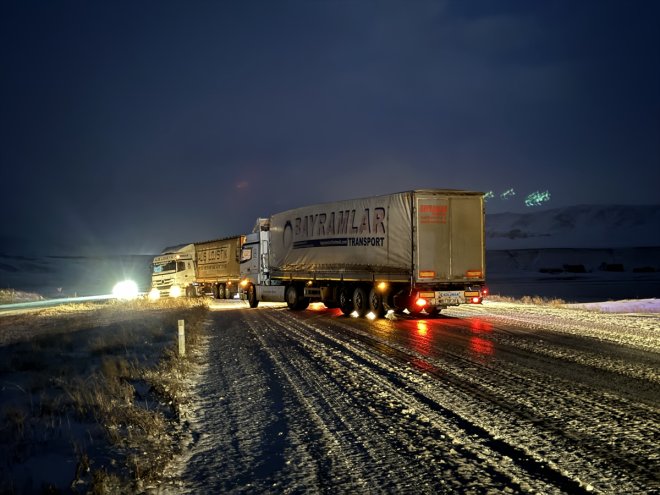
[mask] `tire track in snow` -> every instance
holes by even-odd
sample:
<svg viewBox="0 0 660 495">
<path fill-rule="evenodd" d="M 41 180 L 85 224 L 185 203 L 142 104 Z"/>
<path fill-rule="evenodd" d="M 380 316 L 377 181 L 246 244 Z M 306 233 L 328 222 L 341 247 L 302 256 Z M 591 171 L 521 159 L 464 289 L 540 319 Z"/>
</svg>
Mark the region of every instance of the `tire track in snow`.
<svg viewBox="0 0 660 495">
<path fill-rule="evenodd" d="M 541 491 L 542 493 L 565 492 L 576 493 L 587 492 L 580 481 L 548 466 L 544 460 L 537 460 L 527 451 L 502 441 L 500 435 L 493 435 L 466 413 L 465 405 L 454 399 L 447 401 L 445 396 L 439 400 L 437 394 L 430 393 L 435 386 L 419 375 L 399 365 L 403 362 L 419 366 L 419 355 L 413 360 L 411 355 L 391 347 L 387 355 L 382 354 L 383 346 L 364 345 L 364 340 L 348 341 L 337 337 L 335 325 L 342 325 L 334 320 L 332 328 L 324 330 L 313 325 L 303 325 L 296 317 L 288 316 L 293 319 L 286 325 L 290 328 L 295 328 L 297 323 L 301 334 L 312 331 L 340 346 L 344 358 L 349 353 L 353 355 L 353 366 L 375 382 L 387 382 L 387 395 L 406 405 L 406 410 L 421 415 L 435 427 L 451 440 L 455 450 L 461 449 L 463 469 L 467 463 L 473 468 L 480 463 L 489 466 L 485 473 L 480 474 L 481 487 L 501 488 L 507 486 Z M 444 392 L 448 395 L 461 395 L 452 387 Z M 314 337 L 309 345 L 319 345 L 319 339 Z M 427 363 L 426 371 L 432 370 L 434 365 Z M 442 370 L 442 376 L 446 378 L 446 373 Z"/>
<path fill-rule="evenodd" d="M 191 418 L 191 426 L 195 440 L 184 462 L 185 470 L 182 475 L 184 483 L 180 491 L 186 493 L 244 491 L 264 491 L 276 484 L 285 463 L 283 451 L 285 447 L 282 434 L 287 428 L 285 418 L 282 413 L 282 391 L 272 366 L 255 337 L 246 331 L 239 317 L 226 318 L 227 312 L 213 317 L 209 322 L 211 328 L 205 372 L 196 387 L 195 394 L 197 401 L 193 408 L 195 417 Z"/>
<path fill-rule="evenodd" d="M 201 434 L 189 457 L 189 467 L 184 477 L 190 492 L 214 490 L 225 492 L 312 492 L 485 493 L 489 490 L 536 491 L 543 493 L 616 492 L 642 492 L 655 480 L 652 469 L 657 463 L 657 451 L 651 438 L 626 439 L 625 432 L 647 432 L 658 410 L 649 406 L 636 408 L 617 397 L 590 393 L 581 385 L 558 379 L 509 356 L 480 362 L 451 347 L 418 352 L 371 330 L 364 320 L 316 318 L 313 314 L 298 314 L 283 310 L 227 311 L 212 320 L 213 330 L 207 374 L 199 386 L 199 413 L 193 427 Z M 650 453 L 646 467 L 639 471 L 639 480 L 633 476 L 641 451 Z M 515 345 L 496 342 L 498 351 L 517 352 Z M 596 419 L 592 429 L 583 429 L 590 416 Z M 632 463 L 621 457 L 628 449 L 635 459 Z M 601 443 L 614 433 L 612 446 Z M 639 423 L 634 428 L 625 426 L 625 421 Z M 497 339 L 500 332 L 496 328 L 490 338 Z M 623 467 L 610 466 L 620 460 Z"/>
<path fill-rule="evenodd" d="M 459 355 L 453 355 L 443 350 L 442 359 L 433 359 L 386 340 L 377 338 L 355 327 L 363 324 L 351 319 L 351 325 L 334 320 L 328 330 L 336 334 L 339 327 L 351 340 L 360 339 L 371 347 L 391 347 L 390 355 L 400 353 L 398 359 L 418 366 L 420 362 L 426 363 L 427 371 L 437 366 L 435 375 L 444 382 L 448 382 L 456 388 L 452 394 L 445 394 L 441 399 L 452 410 L 463 408 L 474 422 L 492 430 L 494 436 L 507 438 L 512 444 L 524 449 L 529 456 L 554 467 L 557 472 L 576 480 L 587 479 L 607 492 L 610 487 L 620 490 L 643 491 L 646 484 L 657 484 L 657 448 L 653 438 L 657 437 L 657 409 L 634 404 L 602 394 L 592 399 L 589 389 L 539 374 L 535 376 L 518 375 L 499 368 L 500 362 L 492 366 L 482 366 Z M 553 410 L 548 411 L 548 404 L 554 402 Z M 530 370 L 517 370 L 528 374 Z"/>
<path fill-rule="evenodd" d="M 264 346 L 273 349 L 287 349 L 287 354 L 296 346 L 296 359 L 283 355 L 278 358 L 282 369 L 287 369 L 288 382 L 295 388 L 302 404 L 311 414 L 326 439 L 337 445 L 344 464 L 352 471 L 359 471 L 363 486 L 351 487 L 340 480 L 346 475 L 335 473 L 332 488 L 344 490 L 348 493 L 366 490 L 380 492 L 419 493 L 457 492 L 471 485 L 478 486 L 488 482 L 487 475 L 469 476 L 460 475 L 468 466 L 440 459 L 437 464 L 429 463 L 429 452 L 425 452 L 425 462 L 420 463 L 421 457 L 411 463 L 413 442 L 399 439 L 403 430 L 392 426 L 400 420 L 412 422 L 391 406 L 391 390 L 384 390 L 356 372 L 356 363 L 342 363 L 345 350 L 321 345 L 317 341 L 310 343 L 306 335 L 296 334 L 278 318 L 270 318 L 269 333 L 264 333 Z M 449 455 L 455 449 L 448 438 L 438 438 L 436 442 Z M 378 419 L 376 402 L 385 403 L 387 417 Z M 422 430 L 429 430 L 428 424 L 422 422 Z M 418 426 L 405 433 L 416 433 Z M 438 473 L 437 466 L 444 466 L 444 470 Z M 420 440 L 429 435 L 425 433 Z"/>
</svg>

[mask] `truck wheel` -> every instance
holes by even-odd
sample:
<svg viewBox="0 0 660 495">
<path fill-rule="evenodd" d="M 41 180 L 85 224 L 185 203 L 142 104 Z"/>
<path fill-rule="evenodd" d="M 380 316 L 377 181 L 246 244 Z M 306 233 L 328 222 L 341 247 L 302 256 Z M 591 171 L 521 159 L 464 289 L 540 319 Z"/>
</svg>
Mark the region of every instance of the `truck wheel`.
<svg viewBox="0 0 660 495">
<path fill-rule="evenodd" d="M 250 284 L 248 288 L 247 295 L 248 301 L 250 308 L 255 308 L 258 306 L 259 302 L 257 299 L 256 294 L 256 290 L 254 286 L 255 285 Z"/>
<path fill-rule="evenodd" d="M 218 287 L 218 299 L 224 299 L 226 298 L 226 294 L 225 287 L 223 284 L 219 284 Z"/>
<path fill-rule="evenodd" d="M 339 290 L 338 296 L 338 300 L 339 306 L 344 315 L 348 316 L 354 311 L 350 293 L 348 287 L 344 287 Z"/>
<path fill-rule="evenodd" d="M 309 298 L 301 297 L 300 293 L 300 289 L 293 285 L 291 285 L 286 289 L 285 298 L 289 309 L 297 311 L 306 309 L 309 305 Z"/>
<path fill-rule="evenodd" d="M 369 300 L 369 307 L 370 311 L 374 313 L 377 318 L 381 318 L 385 316 L 386 311 L 382 294 L 377 291 L 378 290 L 374 287 L 370 289 Z"/>
<path fill-rule="evenodd" d="M 368 310 L 369 299 L 368 299 L 366 291 L 363 287 L 357 286 L 353 293 L 353 308 L 357 313 L 359 317 L 364 317 Z"/>
<path fill-rule="evenodd" d="M 408 313 L 409 311 L 410 316 L 418 318 L 423 317 L 422 310 L 415 306 L 415 305 L 411 305 L 407 307 Z"/>
<path fill-rule="evenodd" d="M 190 286 L 186 287 L 186 297 L 195 297 L 196 294 L 195 293 L 194 287 Z"/>
<path fill-rule="evenodd" d="M 426 309 L 426 312 L 429 318 L 436 318 L 440 315 L 441 309 L 436 307 L 434 307 Z"/>
<path fill-rule="evenodd" d="M 295 307 L 297 302 L 297 292 L 294 286 L 289 286 L 286 290 L 285 296 L 285 300 L 289 309 L 294 310 Z"/>
</svg>

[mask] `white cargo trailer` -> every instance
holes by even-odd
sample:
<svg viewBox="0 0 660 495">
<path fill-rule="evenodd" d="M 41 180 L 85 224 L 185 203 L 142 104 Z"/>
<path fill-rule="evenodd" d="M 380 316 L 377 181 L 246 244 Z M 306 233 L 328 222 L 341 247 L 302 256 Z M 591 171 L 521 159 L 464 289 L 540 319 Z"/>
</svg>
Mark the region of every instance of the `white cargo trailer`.
<svg viewBox="0 0 660 495">
<path fill-rule="evenodd" d="M 380 196 L 307 206 L 275 214 L 268 218 L 259 219 L 252 234 L 248 235 L 242 250 L 241 263 L 242 292 L 253 308 L 261 301 L 285 301 L 291 309 L 305 309 L 311 301 L 321 301 L 328 307 L 339 307 L 346 314 L 383 316 L 387 310 L 436 315 L 444 308 L 464 303 L 478 303 L 482 301 L 485 278 L 484 215 L 483 193 L 457 190 L 430 189 L 410 191 Z"/>
</svg>

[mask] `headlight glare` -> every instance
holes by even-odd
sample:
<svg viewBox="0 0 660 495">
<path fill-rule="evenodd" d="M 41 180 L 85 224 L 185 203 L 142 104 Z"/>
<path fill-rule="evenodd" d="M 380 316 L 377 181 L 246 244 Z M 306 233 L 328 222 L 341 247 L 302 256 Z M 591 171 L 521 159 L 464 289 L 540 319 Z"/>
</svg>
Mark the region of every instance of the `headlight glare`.
<svg viewBox="0 0 660 495">
<path fill-rule="evenodd" d="M 137 298 L 138 294 L 138 289 L 137 285 L 134 281 L 130 280 L 124 280 L 114 285 L 112 293 L 115 298 L 123 300 L 131 300 Z"/>
</svg>

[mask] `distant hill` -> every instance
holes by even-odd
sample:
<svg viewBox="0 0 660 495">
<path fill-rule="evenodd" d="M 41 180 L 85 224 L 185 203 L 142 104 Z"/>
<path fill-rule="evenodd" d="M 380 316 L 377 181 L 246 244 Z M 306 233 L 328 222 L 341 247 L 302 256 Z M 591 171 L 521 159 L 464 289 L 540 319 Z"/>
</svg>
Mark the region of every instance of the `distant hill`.
<svg viewBox="0 0 660 495">
<path fill-rule="evenodd" d="M 524 213 L 512 213 L 486 214 L 486 237 L 487 249 L 574 248 L 610 248 L 660 246 L 660 205 L 581 205 L 568 207 Z"/>
</svg>

